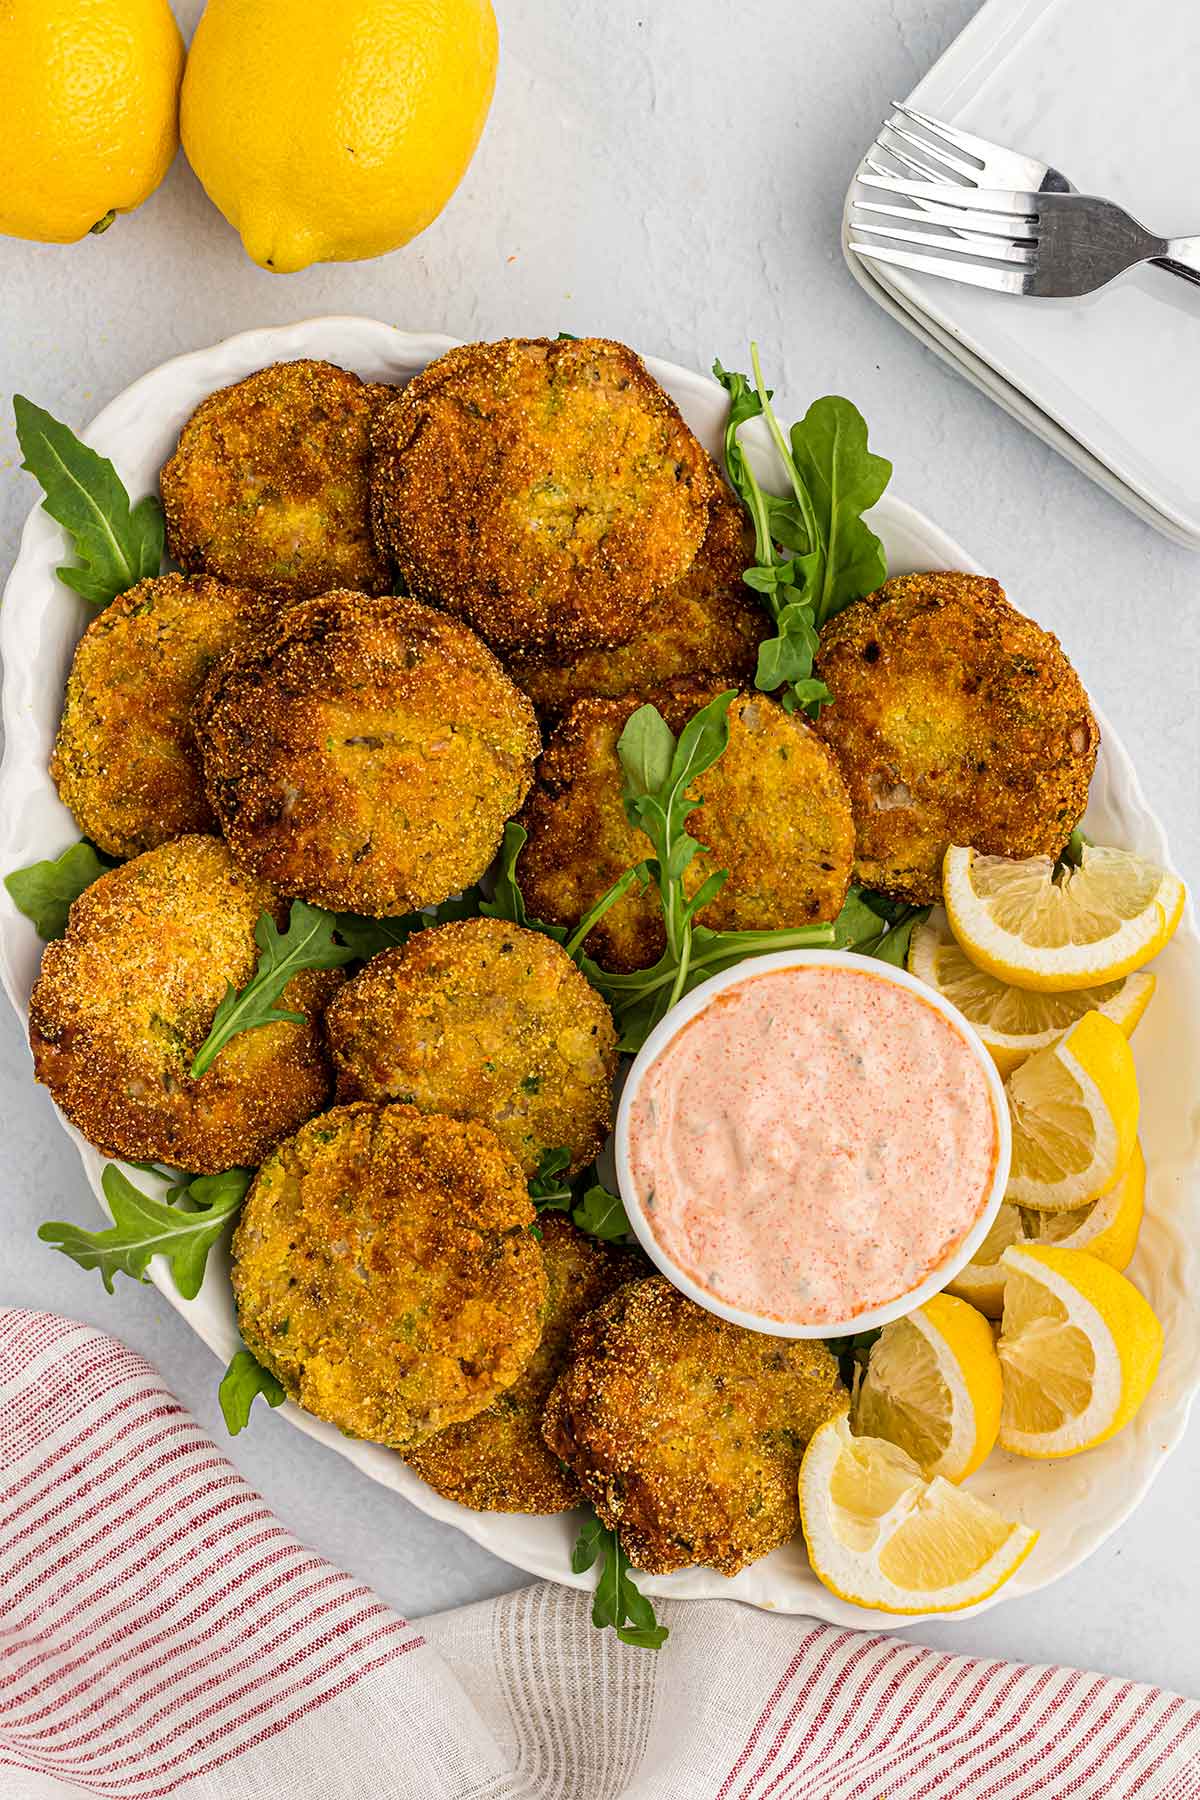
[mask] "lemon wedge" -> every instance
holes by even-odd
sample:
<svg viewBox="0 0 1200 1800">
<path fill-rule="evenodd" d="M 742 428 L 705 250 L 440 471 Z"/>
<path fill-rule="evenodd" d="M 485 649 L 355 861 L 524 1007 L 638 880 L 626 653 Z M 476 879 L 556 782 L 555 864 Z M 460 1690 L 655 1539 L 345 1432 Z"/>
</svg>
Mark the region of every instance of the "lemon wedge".
<svg viewBox="0 0 1200 1800">
<path fill-rule="evenodd" d="M 1003 1374 L 1003 1402 L 999 1442 L 1006 1449 L 1029 1458 L 1053 1458 L 1073 1454 L 1105 1442 L 1134 1417 L 1153 1383 L 1162 1354 L 1162 1329 L 1148 1302 L 1124 1275 L 1085 1251 L 1042 1245 L 1010 1246 L 1000 1258 L 1007 1271 L 1003 1319 L 998 1348 Z"/>
<path fill-rule="evenodd" d="M 927 1477 L 941 1476 L 957 1484 L 981 1465 L 997 1440 L 1001 1403 L 1001 1371 L 990 1326 L 980 1313 L 961 1299 L 939 1293 L 911 1314 L 887 1324 L 871 1349 L 866 1372 L 854 1400 L 853 1427 L 858 1434 L 882 1438 L 904 1449 Z"/>
<path fill-rule="evenodd" d="M 1103 1013 L 1091 1011 L 1051 1047 L 1034 1054 L 1015 1071 L 1006 1085 L 1012 1125 L 1012 1162 L 1005 1197 L 1009 1203 L 1048 1212 L 1070 1211 L 1095 1201 L 1114 1186 L 1133 1158 L 1139 1115 L 1139 1098 L 1133 1054 L 1119 1026 Z"/>
<path fill-rule="evenodd" d="M 1179 922 L 1187 894 L 1177 876 L 1131 853 L 1113 848 L 1085 846 L 1080 866 L 1055 877 L 1055 865 L 1045 856 L 1018 861 L 982 855 L 969 848 L 950 846 L 943 862 L 943 896 L 951 931 L 974 964 L 1006 983 L 1043 993 L 1081 990 L 1111 983 L 1140 968 L 1168 942 Z"/>
<path fill-rule="evenodd" d="M 963 1267 L 948 1285 L 948 1293 L 962 1298 L 992 1319 L 1000 1318 L 1003 1308 L 1006 1270 L 1001 1260 L 1003 1250 L 1016 1243 L 1046 1243 L 1063 1248 L 1085 1250 L 1120 1271 L 1132 1260 L 1143 1216 L 1146 1170 L 1140 1144 L 1135 1144 L 1134 1154 L 1123 1176 L 1110 1191 L 1092 1204 L 1054 1214 L 1002 1203 L 992 1226 L 971 1263 Z"/>
<path fill-rule="evenodd" d="M 1088 1011 L 1097 1010 L 1112 1018 L 1128 1038 L 1139 1023 L 1154 992 L 1156 978 L 1148 972 L 1133 973 L 1097 987 L 1046 994 L 1015 986 L 976 966 L 952 934 L 945 910 L 935 907 L 928 920 L 913 931 L 908 957 L 908 969 L 959 1009 L 974 1027 L 1004 1078 L 1032 1054 L 1047 1047 Z"/>
<path fill-rule="evenodd" d="M 803 1531 L 814 1572 L 827 1588 L 850 1603 L 897 1613 L 949 1612 L 970 1606 L 988 1597 L 1010 1578 L 1035 1544 L 1037 1532 L 1006 1519 L 965 1490 L 938 1476 L 929 1481 L 905 1450 L 880 1438 L 853 1436 L 845 1414 L 823 1423 L 810 1441 L 800 1470 L 799 1493 Z"/>
</svg>

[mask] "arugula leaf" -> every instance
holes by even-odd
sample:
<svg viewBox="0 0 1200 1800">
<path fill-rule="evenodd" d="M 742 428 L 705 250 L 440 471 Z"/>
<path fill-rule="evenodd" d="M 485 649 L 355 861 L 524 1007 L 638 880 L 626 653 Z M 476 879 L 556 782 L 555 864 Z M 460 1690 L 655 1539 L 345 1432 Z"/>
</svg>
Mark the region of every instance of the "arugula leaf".
<svg viewBox="0 0 1200 1800">
<path fill-rule="evenodd" d="M 277 1408 L 285 1399 L 285 1390 L 275 1376 L 261 1365 L 250 1350 L 242 1348 L 232 1358 L 219 1385 L 218 1396 L 226 1426 L 231 1435 L 236 1435 L 247 1425 L 252 1404 L 258 1393 L 262 1395 L 270 1407 Z"/>
<path fill-rule="evenodd" d="M 570 1163 L 570 1151 L 566 1148 L 547 1148 L 542 1151 L 537 1171 L 528 1184 L 530 1197 L 538 1211 L 568 1211 L 573 1203 L 573 1191 L 565 1173 Z"/>
<path fill-rule="evenodd" d="M 912 934 L 916 927 L 929 916 L 930 907 L 912 907 L 904 919 L 892 925 L 879 942 L 869 953 L 877 959 L 898 967 L 905 967 Z"/>
<path fill-rule="evenodd" d="M 477 917 L 479 911 L 480 891 L 476 886 L 429 909 L 391 917 L 373 918 L 350 913 L 333 913 L 333 928 L 338 938 L 352 950 L 355 959 L 365 961 L 382 951 L 404 945 L 412 934 L 427 928 Z"/>
<path fill-rule="evenodd" d="M 792 461 L 811 500 L 817 521 L 821 564 L 814 586 L 815 622 L 818 628 L 853 601 L 875 591 L 887 578 L 886 557 L 880 540 L 863 521 L 862 514 L 879 501 L 891 478 L 892 463 L 868 450 L 867 424 L 851 402 L 836 395 L 815 399 L 802 420 L 792 426 L 789 436 Z"/>
<path fill-rule="evenodd" d="M 500 864 L 491 899 L 481 899 L 477 905 L 480 914 L 514 923 L 523 928 L 540 932 L 563 946 L 576 964 L 595 985 L 599 985 L 600 970 L 583 952 L 583 944 L 599 919 L 637 882 L 644 888 L 650 879 L 649 864 L 639 864 L 626 871 L 594 902 L 570 934 L 566 928 L 529 918 L 516 875 L 516 864 L 527 841 L 527 831 L 514 820 L 505 825 L 500 854 Z"/>
<path fill-rule="evenodd" d="M 822 1340 L 838 1362 L 840 1379 L 853 1398 L 856 1391 L 856 1385 L 868 1362 L 871 1349 L 880 1336 L 883 1328 L 875 1327 L 860 1333 Z"/>
<path fill-rule="evenodd" d="M 213 1176 L 186 1179 L 169 1191 L 166 1202 L 151 1198 L 133 1185 L 115 1163 L 105 1166 L 101 1183 L 114 1221 L 110 1228 L 93 1233 L 65 1221 L 43 1223 L 37 1234 L 40 1240 L 50 1243 L 85 1269 L 98 1269 L 107 1292 L 113 1293 L 113 1278 L 118 1272 L 144 1282 L 150 1259 L 157 1253 L 167 1256 L 176 1287 L 184 1298 L 194 1299 L 202 1284 L 208 1252 L 241 1205 L 254 1171 L 236 1168 Z M 187 1210 L 171 1202 L 186 1197 L 192 1204 Z"/>
<path fill-rule="evenodd" d="M 652 1604 L 638 1589 L 630 1574 L 631 1566 L 621 1546 L 618 1533 L 603 1526 L 598 1518 L 593 1514 L 583 1522 L 571 1559 L 572 1571 L 583 1574 L 603 1558 L 594 1594 L 591 1618 L 595 1628 L 614 1628 L 620 1641 L 635 1647 L 659 1649 L 669 1636 L 668 1627 L 658 1625 Z"/>
<path fill-rule="evenodd" d="M 499 860 L 499 869 L 495 878 L 492 897 L 481 901 L 479 908 L 482 915 L 525 926 L 529 923 L 523 897 L 516 876 L 516 863 L 526 843 L 528 834 L 522 826 L 510 819 L 504 827 Z M 552 936 L 557 936 L 557 928 L 534 926 Z"/>
<path fill-rule="evenodd" d="M 44 490 L 43 508 L 68 532 L 78 561 L 56 570 L 60 581 L 100 608 L 144 578 L 160 573 L 164 538 L 163 513 L 157 497 L 147 496 L 131 507 L 129 496 L 111 462 L 81 442 L 67 426 L 20 394 L 13 399 L 18 439 L 23 455 L 22 467 L 36 477 Z"/>
<path fill-rule="evenodd" d="M 590 1181 L 581 1198 L 566 1172 L 570 1161 L 570 1151 L 564 1147 L 543 1149 L 537 1172 L 529 1181 L 529 1193 L 539 1213 L 549 1211 L 568 1212 L 577 1228 L 605 1242 L 620 1242 L 634 1235 L 620 1198 L 607 1190 L 596 1178 L 595 1163 L 577 1180 L 579 1185 Z"/>
<path fill-rule="evenodd" d="M 53 860 L 44 860 L 12 872 L 4 878 L 4 884 L 18 909 L 33 922 L 40 936 L 48 941 L 61 937 L 65 930 L 71 905 L 93 881 L 117 864 L 85 839 L 81 839 Z"/>
<path fill-rule="evenodd" d="M 603 1242 L 621 1242 L 633 1236 L 632 1228 L 620 1197 L 610 1192 L 598 1182 L 587 1188 L 580 1203 L 572 1212 L 573 1222 L 582 1230 Z"/>
<path fill-rule="evenodd" d="M 304 1023 L 305 1014 L 280 1009 L 276 1004 L 288 982 L 300 971 L 332 969 L 353 960 L 356 953 L 347 945 L 334 942 L 336 916 L 299 900 L 293 900 L 286 929 L 280 933 L 270 913 L 265 911 L 259 917 L 254 934 L 260 953 L 255 973 L 240 991 L 229 984 L 216 1012 L 210 1031 L 192 1063 L 189 1073 L 194 1080 L 204 1074 L 226 1044 L 239 1033 L 284 1021 Z"/>
</svg>

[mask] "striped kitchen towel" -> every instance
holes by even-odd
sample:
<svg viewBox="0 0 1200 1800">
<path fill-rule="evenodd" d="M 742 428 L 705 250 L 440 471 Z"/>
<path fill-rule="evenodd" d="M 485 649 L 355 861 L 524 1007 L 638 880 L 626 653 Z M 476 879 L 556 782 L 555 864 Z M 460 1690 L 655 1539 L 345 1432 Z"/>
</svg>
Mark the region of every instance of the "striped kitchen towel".
<svg viewBox="0 0 1200 1800">
<path fill-rule="evenodd" d="M 1200 1707 L 1160 1690 L 1063 1668 L 1031 1667 L 950 1656 L 882 1636 L 764 1615 L 726 1602 L 660 1604 L 672 1638 L 661 1654 L 626 1648 L 590 1627 L 586 1598 L 548 1584 L 414 1625 L 291 1537 L 140 1357 L 104 1333 L 37 1312 L 0 1312 L 0 1800 L 60 1800 L 81 1795 L 208 1800 L 740 1800 L 1067 1800 L 1200 1800 Z"/>
</svg>

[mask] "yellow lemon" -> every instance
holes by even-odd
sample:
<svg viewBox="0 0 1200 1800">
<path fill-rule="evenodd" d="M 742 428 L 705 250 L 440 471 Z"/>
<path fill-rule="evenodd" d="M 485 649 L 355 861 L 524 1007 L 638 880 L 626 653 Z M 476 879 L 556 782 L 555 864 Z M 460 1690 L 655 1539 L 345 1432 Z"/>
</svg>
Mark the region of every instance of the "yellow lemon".
<svg viewBox="0 0 1200 1800">
<path fill-rule="evenodd" d="M 1012 1126 L 1012 1163 L 1005 1197 L 1009 1203 L 1048 1212 L 1068 1211 L 1091 1203 L 1114 1187 L 1133 1157 L 1139 1117 L 1139 1099 L 1134 1058 L 1121 1028 L 1102 1012 L 1090 1011 L 1050 1048 L 1035 1053 L 1014 1072 L 1006 1086 Z"/>
<path fill-rule="evenodd" d="M 317 262 L 368 259 L 401 246 L 431 223 L 457 187 L 478 142 L 492 97 L 497 59 L 497 28 L 489 0 L 228 0 L 209 0 L 191 45 L 182 93 L 181 126 L 185 151 L 211 200 L 240 233 L 248 255 L 265 268 L 288 273 Z"/>
<path fill-rule="evenodd" d="M 999 1443 L 1006 1449 L 1029 1458 L 1053 1458 L 1073 1454 L 1105 1442 L 1134 1417 L 1152 1386 L 1160 1362 L 1163 1336 L 1159 1321 L 1145 1298 L 1124 1275 L 1085 1251 L 1044 1245 L 1009 1246 L 1001 1259 L 1007 1271 L 1003 1319 L 998 1346 L 1003 1375 L 1003 1402 Z"/>
<path fill-rule="evenodd" d="M 799 1493 L 803 1532 L 814 1572 L 827 1588 L 852 1603 L 898 1613 L 955 1611 L 983 1600 L 1009 1579 L 1032 1549 L 1038 1533 L 1006 1519 L 969 1492 L 938 1476 L 929 1481 L 906 1451 L 883 1439 L 853 1435 L 844 1414 L 824 1423 L 810 1440 L 800 1470 Z"/>
<path fill-rule="evenodd" d="M 866 1372 L 855 1398 L 853 1420 L 855 1432 L 885 1439 L 907 1451 L 928 1478 L 938 1474 L 957 1484 L 982 1464 L 996 1441 L 1001 1411 L 1001 1372 L 990 1325 L 976 1308 L 948 1294 L 939 1294 L 910 1314 L 885 1326 L 871 1350 Z"/>
<path fill-rule="evenodd" d="M 1179 924 L 1186 897 L 1184 885 L 1175 875 L 1131 853 L 1110 847 L 1085 846 L 1080 866 L 1058 872 L 1048 856 L 1019 861 L 982 855 L 969 848 L 950 846 L 943 861 L 943 899 L 953 934 L 974 964 L 1007 983 L 1044 993 L 1070 992 L 1112 983 L 1140 968 L 1168 942 Z"/>
<path fill-rule="evenodd" d="M 0 235 L 68 244 L 110 224 L 115 213 L 136 209 L 161 182 L 178 146 L 178 96 L 183 64 L 183 43 L 166 0 L 0 0 Z"/>
<path fill-rule="evenodd" d="M 1112 1018 L 1129 1038 L 1143 1016 L 1157 984 L 1149 972 L 1133 973 L 1098 987 L 1048 994 L 1013 985 L 975 966 L 951 932 L 945 912 L 936 907 L 927 921 L 912 932 L 907 968 L 958 1008 L 974 1027 L 1005 1078 L 1034 1052 L 1047 1047 L 1089 1010 L 1100 1010 Z"/>
</svg>

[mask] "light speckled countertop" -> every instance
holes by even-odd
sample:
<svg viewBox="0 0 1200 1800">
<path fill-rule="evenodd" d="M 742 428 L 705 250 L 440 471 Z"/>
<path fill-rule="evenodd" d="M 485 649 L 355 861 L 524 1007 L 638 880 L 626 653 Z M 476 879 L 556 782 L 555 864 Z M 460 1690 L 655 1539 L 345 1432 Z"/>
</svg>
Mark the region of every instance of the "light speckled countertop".
<svg viewBox="0 0 1200 1800">
<path fill-rule="evenodd" d="M 681 0 L 497 0 L 504 41 L 496 104 L 477 158 L 445 214 L 412 246 L 384 260 L 275 278 L 251 265 L 180 159 L 153 200 L 102 238 L 69 250 L 0 240 L 0 569 L 6 572 L 34 486 L 20 471 L 7 396 L 16 389 L 78 424 L 151 365 L 244 327 L 351 311 L 468 339 L 513 333 L 600 332 L 688 365 L 743 364 L 752 333 L 788 417 L 824 391 L 848 393 L 868 416 L 874 446 L 895 460 L 894 491 L 934 516 L 1041 622 L 1056 631 L 1131 752 L 1184 875 L 1200 882 L 1200 557 L 1158 537 L 935 360 L 867 301 L 842 267 L 837 230 L 848 176 L 891 96 L 903 96 L 975 10 L 971 0 L 762 0 L 754 7 Z M 499 1592 L 527 1579 L 265 1413 L 230 1446 L 217 1409 L 215 1359 L 152 1289 L 120 1282 L 116 1297 L 33 1236 L 44 1217 L 96 1218 L 96 1206 L 45 1094 L 30 1085 L 27 1049 L 15 1020 L 0 1002 L 0 1207 L 5 1222 L 0 1301 L 55 1310 L 111 1328 L 146 1355 L 293 1530 L 412 1616 Z M 1194 1553 L 1200 1431 L 1194 1427 L 1133 1520 L 1083 1568 L 1053 1588 L 958 1625 L 924 1626 L 910 1635 L 954 1650 L 1083 1664 L 1200 1695 L 1200 1565 Z M 186 36 L 201 0 L 174 0 Z"/>
</svg>

